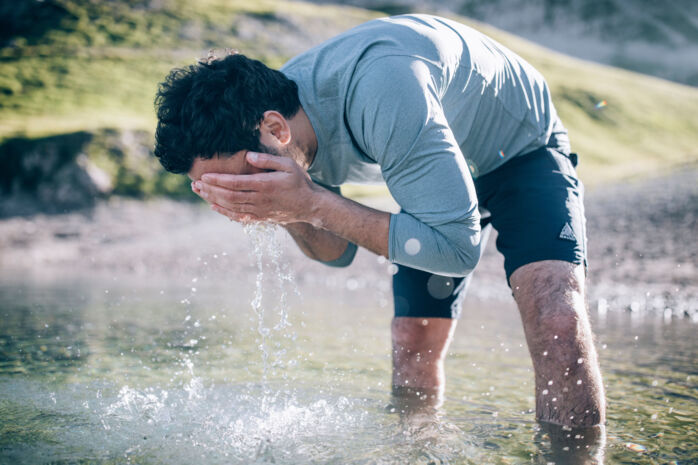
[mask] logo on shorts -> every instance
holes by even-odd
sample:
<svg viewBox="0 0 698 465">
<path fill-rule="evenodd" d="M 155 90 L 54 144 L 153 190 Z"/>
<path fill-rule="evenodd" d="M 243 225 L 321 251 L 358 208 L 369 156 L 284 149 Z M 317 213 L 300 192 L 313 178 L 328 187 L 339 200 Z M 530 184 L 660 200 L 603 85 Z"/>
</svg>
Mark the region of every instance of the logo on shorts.
<svg viewBox="0 0 698 465">
<path fill-rule="evenodd" d="M 558 237 L 561 239 L 575 242 L 578 240 L 577 239 L 569 223 L 565 223 L 565 224 L 560 233 Z"/>
</svg>

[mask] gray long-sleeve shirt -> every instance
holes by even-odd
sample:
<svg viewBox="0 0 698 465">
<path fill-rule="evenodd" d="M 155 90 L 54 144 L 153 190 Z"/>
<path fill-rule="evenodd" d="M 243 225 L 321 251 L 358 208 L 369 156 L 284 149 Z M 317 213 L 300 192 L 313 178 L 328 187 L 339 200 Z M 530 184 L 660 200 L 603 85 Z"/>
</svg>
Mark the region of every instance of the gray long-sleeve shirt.
<svg viewBox="0 0 698 465">
<path fill-rule="evenodd" d="M 553 133 L 563 148 L 568 146 L 566 134 L 552 103 L 548 87 L 542 75 L 516 54 L 474 29 L 453 21 L 426 15 L 406 15 L 370 21 L 352 29 L 290 60 L 281 71 L 298 84 L 301 103 L 315 131 L 319 147 L 308 173 L 315 181 L 336 187 L 346 182 L 359 183 L 384 181 L 403 211 L 391 216 L 389 236 L 389 259 L 393 262 L 439 274 L 462 276 L 472 271 L 480 256 L 480 225 L 473 179 L 495 169 L 509 159 L 545 145 Z"/>
</svg>

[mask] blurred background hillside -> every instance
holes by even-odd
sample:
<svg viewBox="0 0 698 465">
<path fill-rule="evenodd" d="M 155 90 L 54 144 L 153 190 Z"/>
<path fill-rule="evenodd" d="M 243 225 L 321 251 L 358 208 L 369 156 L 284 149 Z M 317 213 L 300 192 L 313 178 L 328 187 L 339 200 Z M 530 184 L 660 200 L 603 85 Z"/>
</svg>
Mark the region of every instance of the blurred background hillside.
<svg viewBox="0 0 698 465">
<path fill-rule="evenodd" d="M 660 77 L 694 86 L 698 85 L 698 3 L 693 0 L 439 0 L 356 0 L 332 1 L 322 3 L 343 3 L 395 14 L 419 11 L 429 11 L 441 14 L 456 13 L 491 25 L 560 52 L 581 58 Z"/>
<path fill-rule="evenodd" d="M 489 34 L 526 58 L 547 76 L 559 112 L 570 131 L 574 149 L 582 155 L 580 173 L 588 186 L 665 172 L 698 161 L 697 70 L 698 6 L 690 0 L 654 3 L 646 0 L 494 0 L 474 0 L 373 2 L 361 0 L 310 3 L 267 0 L 251 2 L 240 0 L 67 0 L 21 1 L 1 0 L 0 11 L 0 217 L 44 211 L 59 212 L 92 205 L 97 199 L 116 194 L 142 198 L 163 195 L 190 199 L 187 177 L 165 174 L 151 155 L 155 122 L 153 99 L 158 84 L 172 67 L 190 64 L 213 48 L 233 48 L 277 68 L 294 55 L 357 24 L 376 17 L 405 12 L 435 12 L 458 19 Z M 376 191 L 367 188 L 348 189 L 353 196 Z M 599 63 L 584 61 L 558 52 L 570 53 Z M 636 71 L 674 80 L 659 79 Z"/>
</svg>

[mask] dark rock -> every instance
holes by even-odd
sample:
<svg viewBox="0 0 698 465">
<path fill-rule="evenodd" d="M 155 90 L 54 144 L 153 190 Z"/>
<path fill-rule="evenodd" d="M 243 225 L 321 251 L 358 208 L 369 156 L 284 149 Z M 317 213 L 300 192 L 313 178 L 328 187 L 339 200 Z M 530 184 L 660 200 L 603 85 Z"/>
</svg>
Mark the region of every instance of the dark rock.
<svg viewBox="0 0 698 465">
<path fill-rule="evenodd" d="M 0 217 L 23 216 L 39 213 L 62 213 L 79 209 L 91 208 L 97 199 L 113 194 L 141 198 L 159 195 L 184 198 L 191 197 L 188 179 L 184 176 L 171 174 L 164 171 L 152 153 L 153 139 L 150 133 L 143 131 L 103 129 L 93 132 L 79 132 L 34 139 L 21 137 L 6 140 L 0 147 Z"/>
<path fill-rule="evenodd" d="M 74 133 L 37 139 L 16 138 L 5 141 L 0 147 L 0 192 L 3 196 L 0 200 L 0 217 L 29 214 L 39 212 L 58 213 L 92 206 L 101 191 L 86 169 L 77 161 L 86 146 L 93 138 L 92 134 L 85 132 Z"/>
</svg>

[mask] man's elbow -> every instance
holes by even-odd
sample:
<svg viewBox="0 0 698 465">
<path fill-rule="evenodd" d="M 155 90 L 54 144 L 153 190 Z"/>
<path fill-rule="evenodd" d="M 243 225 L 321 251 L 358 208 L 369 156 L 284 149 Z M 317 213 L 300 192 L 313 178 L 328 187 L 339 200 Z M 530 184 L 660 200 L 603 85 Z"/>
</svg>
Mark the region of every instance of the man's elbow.
<svg viewBox="0 0 698 465">
<path fill-rule="evenodd" d="M 466 244 L 461 244 L 455 247 L 453 251 L 453 260 L 450 260 L 448 273 L 454 277 L 466 277 L 473 271 L 479 262 L 481 255 L 482 244 L 478 235 L 477 241 L 473 240 L 473 241 L 468 240 Z"/>
<path fill-rule="evenodd" d="M 330 267 L 334 267 L 341 268 L 349 266 L 353 261 L 357 251 L 357 246 L 350 241 L 341 256 L 336 259 L 328 261 L 318 260 L 325 265 Z"/>
</svg>

